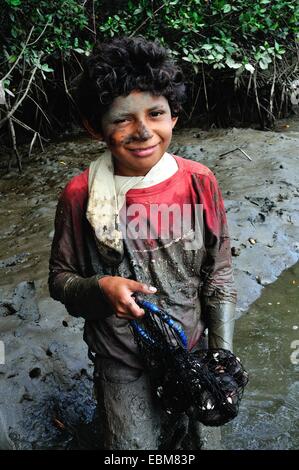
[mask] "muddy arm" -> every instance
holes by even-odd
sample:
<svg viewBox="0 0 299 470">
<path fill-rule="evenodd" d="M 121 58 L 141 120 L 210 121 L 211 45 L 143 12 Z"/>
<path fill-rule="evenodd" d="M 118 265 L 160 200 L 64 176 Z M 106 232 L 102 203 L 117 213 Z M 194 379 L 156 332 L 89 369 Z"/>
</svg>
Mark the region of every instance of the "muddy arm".
<svg viewBox="0 0 299 470">
<path fill-rule="evenodd" d="M 207 306 L 206 308 L 208 332 L 209 348 L 220 348 L 227 349 L 233 352 L 233 338 L 235 318 L 235 303 L 223 303 L 221 304 L 217 303 Z"/>
<path fill-rule="evenodd" d="M 108 313 L 109 308 L 104 298 L 98 283 L 98 280 L 103 276 L 95 275 L 88 278 L 84 278 L 76 274 L 68 272 L 64 272 L 60 273 L 50 272 L 49 281 L 49 290 L 52 298 L 61 302 L 64 304 L 69 314 L 76 317 L 82 317 L 88 320 L 93 320 L 98 319 L 102 311 L 104 315 Z"/>
<path fill-rule="evenodd" d="M 210 186 L 212 204 L 210 206 L 211 210 L 209 215 L 206 219 L 205 230 L 205 242 L 206 254 L 205 261 L 202 268 L 202 275 L 203 283 L 201 293 L 201 300 L 205 322 L 208 328 L 209 348 L 222 348 L 232 350 L 233 346 L 233 337 L 235 318 L 236 293 L 233 276 L 232 268 L 231 249 L 224 204 L 216 179 L 215 178 Z"/>
<path fill-rule="evenodd" d="M 79 225 L 82 214 L 77 207 L 74 214 L 74 208 L 67 204 L 67 202 L 62 197 L 58 203 L 55 220 L 55 233 L 52 245 L 49 267 L 49 277 L 48 279 L 49 291 L 52 298 L 61 302 L 64 304 L 69 314 L 76 317 L 82 317 L 88 320 L 96 319 L 103 315 L 111 314 L 109 307 L 98 284 L 98 280 L 103 276 L 98 274 L 88 277 L 81 276 L 79 259 L 84 260 L 84 245 L 79 238 L 82 231 L 72 229 Z"/>
</svg>

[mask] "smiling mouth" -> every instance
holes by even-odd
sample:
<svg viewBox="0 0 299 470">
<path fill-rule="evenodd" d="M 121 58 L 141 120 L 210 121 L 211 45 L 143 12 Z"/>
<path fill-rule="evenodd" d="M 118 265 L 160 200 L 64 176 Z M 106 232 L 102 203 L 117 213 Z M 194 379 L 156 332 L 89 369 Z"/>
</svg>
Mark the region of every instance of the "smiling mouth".
<svg viewBox="0 0 299 470">
<path fill-rule="evenodd" d="M 156 145 L 144 148 L 137 148 L 131 149 L 133 148 L 128 148 L 129 151 L 133 154 L 137 156 L 148 156 L 152 154 L 155 150 L 159 144 L 156 144 Z"/>
</svg>

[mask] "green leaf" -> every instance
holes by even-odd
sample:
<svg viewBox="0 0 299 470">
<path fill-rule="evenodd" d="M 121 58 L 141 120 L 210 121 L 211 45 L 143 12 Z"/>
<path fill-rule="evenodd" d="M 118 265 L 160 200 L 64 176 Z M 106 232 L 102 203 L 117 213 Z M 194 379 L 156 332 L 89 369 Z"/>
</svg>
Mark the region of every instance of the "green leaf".
<svg viewBox="0 0 299 470">
<path fill-rule="evenodd" d="M 225 51 L 225 49 L 221 46 L 217 44 L 216 43 L 215 48 L 219 53 L 223 54 Z"/>
<path fill-rule="evenodd" d="M 214 64 L 213 63 L 213 68 L 216 69 L 221 69 L 225 68 L 225 65 L 223 63 L 219 62 L 218 62 Z"/>
<path fill-rule="evenodd" d="M 17 57 L 16 55 L 12 55 L 8 58 L 8 62 L 10 63 L 14 63 L 16 61 Z"/>
<path fill-rule="evenodd" d="M 213 49 L 213 45 L 211 44 L 203 44 L 202 47 L 202 49 L 206 50 L 210 50 Z"/>
<path fill-rule="evenodd" d="M 7 3 L 11 6 L 16 7 L 14 6 L 19 6 L 21 4 L 21 0 L 6 0 Z"/>
<path fill-rule="evenodd" d="M 73 50 L 78 53 L 81 54 L 85 54 L 85 50 L 81 49 L 83 48 L 76 47 L 78 48 L 74 48 Z"/>
<path fill-rule="evenodd" d="M 48 64 L 41 64 L 39 68 L 43 71 L 46 72 L 54 72 L 54 69 L 50 68 Z"/>
<path fill-rule="evenodd" d="M 225 4 L 222 8 L 222 9 L 224 13 L 228 13 L 232 10 L 232 6 L 229 4 Z"/>
<path fill-rule="evenodd" d="M 268 69 L 269 62 L 267 62 L 262 59 L 259 61 L 259 65 L 262 70 L 264 70 Z"/>
<path fill-rule="evenodd" d="M 12 28 L 11 33 L 11 35 L 14 36 L 12 37 L 16 39 L 18 35 L 18 33 L 15 28 Z"/>
<path fill-rule="evenodd" d="M 241 67 L 242 65 L 242 64 L 235 62 L 233 58 L 232 57 L 228 57 L 225 62 L 228 67 L 230 68 L 237 69 Z"/>
<path fill-rule="evenodd" d="M 245 69 L 251 73 L 254 73 L 255 69 L 250 63 L 246 63 L 248 64 L 245 64 Z"/>
</svg>

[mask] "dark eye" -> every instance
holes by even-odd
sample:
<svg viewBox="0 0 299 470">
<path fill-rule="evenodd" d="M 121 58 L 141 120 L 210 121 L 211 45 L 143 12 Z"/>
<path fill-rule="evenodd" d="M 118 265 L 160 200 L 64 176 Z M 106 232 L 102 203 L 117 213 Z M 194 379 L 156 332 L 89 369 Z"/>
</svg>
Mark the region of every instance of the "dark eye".
<svg viewBox="0 0 299 470">
<path fill-rule="evenodd" d="M 163 110 L 158 110 L 160 111 L 153 111 L 150 113 L 152 117 L 157 117 L 165 113 L 164 112 Z"/>
<path fill-rule="evenodd" d="M 118 119 L 112 122 L 115 124 L 121 124 L 127 121 L 129 119 L 123 118 L 122 119 Z"/>
</svg>

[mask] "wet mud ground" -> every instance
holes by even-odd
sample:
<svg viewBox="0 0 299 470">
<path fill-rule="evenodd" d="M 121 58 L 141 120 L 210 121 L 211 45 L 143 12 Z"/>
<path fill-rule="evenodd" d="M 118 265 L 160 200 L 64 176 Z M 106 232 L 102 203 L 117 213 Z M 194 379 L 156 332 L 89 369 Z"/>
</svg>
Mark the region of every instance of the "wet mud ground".
<svg viewBox="0 0 299 470">
<path fill-rule="evenodd" d="M 222 441 L 225 448 L 230 449 L 263 449 L 292 450 L 299 449 L 299 341 L 299 316 L 298 312 L 299 286 L 299 262 L 282 274 L 278 280 L 263 290 L 261 297 L 250 307 L 250 311 L 237 322 L 234 345 L 236 354 L 241 357 L 249 373 L 250 379 L 245 391 L 238 417 L 232 422 L 227 424 L 222 431 Z"/>
<path fill-rule="evenodd" d="M 21 176 L 15 171 L 0 178 L 0 208 L 0 341 L 4 343 L 5 363 L 0 365 L 0 448 L 36 449 L 45 448 L 93 447 L 97 444 L 89 436 L 87 444 L 84 431 L 94 416 L 95 403 L 92 393 L 92 365 L 87 356 L 87 349 L 82 339 L 83 320 L 70 317 L 62 305 L 49 298 L 47 287 L 48 257 L 53 235 L 53 222 L 58 195 L 70 178 L 85 169 L 100 153 L 101 144 L 84 137 L 48 145 L 43 153 L 36 152 L 28 164 L 24 163 L 24 172 Z M 230 229 L 236 282 L 239 295 L 237 313 L 239 318 L 261 294 L 264 287 L 274 282 L 283 271 L 297 262 L 299 257 L 298 227 L 299 223 L 298 145 L 299 139 L 299 121 L 295 119 L 278 123 L 277 132 L 263 132 L 251 129 L 237 129 L 202 131 L 198 129 L 181 130 L 175 133 L 171 149 L 176 154 L 202 162 L 215 172 L 223 192 Z M 251 162 L 239 149 L 222 157 L 218 155 L 241 147 L 251 158 Z"/>
</svg>

